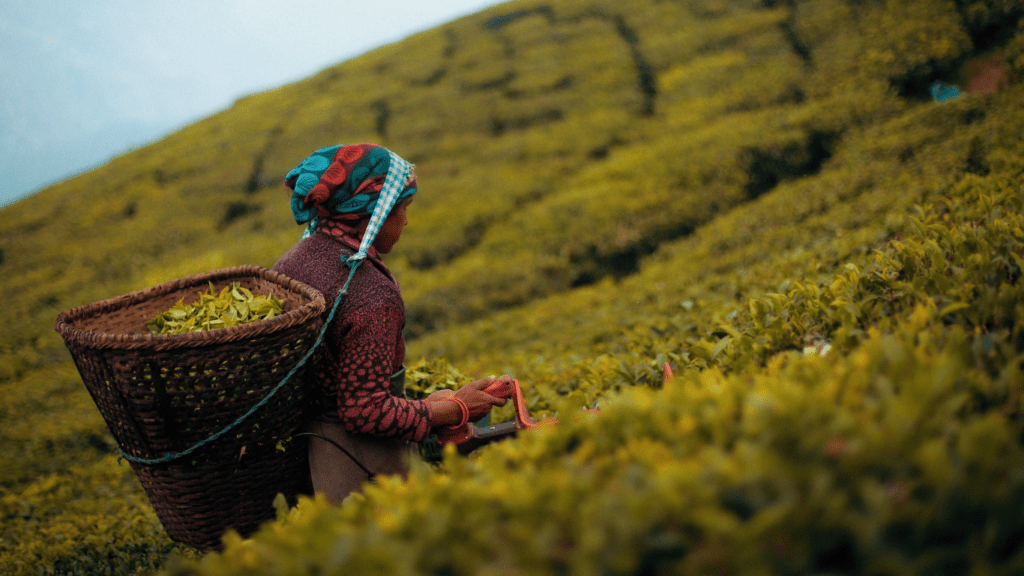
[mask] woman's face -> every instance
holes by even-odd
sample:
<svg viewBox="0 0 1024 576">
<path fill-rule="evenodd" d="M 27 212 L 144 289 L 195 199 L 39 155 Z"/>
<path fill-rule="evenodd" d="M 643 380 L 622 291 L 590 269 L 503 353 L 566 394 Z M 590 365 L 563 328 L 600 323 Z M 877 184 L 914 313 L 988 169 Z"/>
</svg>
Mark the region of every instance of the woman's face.
<svg viewBox="0 0 1024 576">
<path fill-rule="evenodd" d="M 383 224 L 374 241 L 373 246 L 379 253 L 384 254 L 390 253 L 395 245 L 398 241 L 404 229 L 408 222 L 407 213 L 407 208 L 414 198 L 410 197 L 399 204 L 393 209 Z"/>
</svg>

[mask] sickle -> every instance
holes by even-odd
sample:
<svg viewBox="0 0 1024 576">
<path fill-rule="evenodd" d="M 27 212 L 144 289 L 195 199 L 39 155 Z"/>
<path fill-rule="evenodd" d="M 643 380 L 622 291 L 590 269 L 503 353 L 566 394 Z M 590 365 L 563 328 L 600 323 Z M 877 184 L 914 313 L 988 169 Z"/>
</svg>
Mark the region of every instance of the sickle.
<svg viewBox="0 0 1024 576">
<path fill-rule="evenodd" d="M 518 380 L 501 378 L 483 389 L 484 392 L 496 397 L 512 400 L 516 415 L 515 421 L 479 428 L 470 422 L 459 428 L 440 431 L 435 435 L 441 446 L 455 443 L 460 453 L 467 454 L 480 446 L 514 435 L 520 430 L 535 428 L 545 425 L 557 425 L 557 417 L 546 418 L 540 423 L 536 422 L 530 417 L 522 391 Z M 601 414 L 597 407 L 583 411 L 589 414 Z M 573 419 L 579 419 L 578 415 Z"/>
<path fill-rule="evenodd" d="M 499 398 L 512 399 L 516 415 L 517 428 L 522 429 L 534 428 L 539 426 L 530 416 L 524 399 L 519 381 L 515 379 L 500 379 L 482 390 L 485 392 Z"/>
<path fill-rule="evenodd" d="M 534 428 L 541 426 L 530 417 L 518 380 L 502 378 L 485 387 L 482 391 L 498 398 L 511 399 L 515 410 L 516 417 L 514 430 L 506 432 L 511 433 L 519 430 Z M 442 446 L 448 444 L 453 443 L 457 445 L 465 443 L 473 439 L 477 433 L 476 427 L 471 423 L 466 423 L 463 427 L 443 430 L 436 433 L 437 439 Z"/>
</svg>

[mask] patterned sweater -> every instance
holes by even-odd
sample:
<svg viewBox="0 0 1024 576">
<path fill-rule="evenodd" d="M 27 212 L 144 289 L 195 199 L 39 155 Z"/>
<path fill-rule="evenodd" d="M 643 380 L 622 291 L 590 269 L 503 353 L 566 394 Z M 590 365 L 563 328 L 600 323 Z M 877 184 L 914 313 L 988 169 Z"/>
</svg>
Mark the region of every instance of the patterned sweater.
<svg viewBox="0 0 1024 576">
<path fill-rule="evenodd" d="M 404 330 L 405 320 L 404 305 L 397 282 L 373 249 L 359 267 L 320 346 L 321 350 L 309 374 L 322 392 L 322 406 L 327 409 L 335 409 L 348 432 L 380 437 L 393 437 L 421 442 L 430 431 L 431 413 L 428 403 L 395 397 L 390 392 L 390 376 L 403 367 L 405 354 Z M 350 238 L 341 239 L 319 232 L 299 242 L 274 265 L 273 269 L 320 291 L 325 298 L 327 316 L 348 276 L 349 269 L 342 259 L 343 253 L 355 253 L 359 245 Z"/>
</svg>

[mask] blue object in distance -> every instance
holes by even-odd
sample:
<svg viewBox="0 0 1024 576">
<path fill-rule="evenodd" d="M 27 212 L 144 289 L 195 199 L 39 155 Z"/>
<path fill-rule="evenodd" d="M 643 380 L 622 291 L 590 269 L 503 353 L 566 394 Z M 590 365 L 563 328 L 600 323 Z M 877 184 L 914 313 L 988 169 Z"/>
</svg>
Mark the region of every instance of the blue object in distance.
<svg viewBox="0 0 1024 576">
<path fill-rule="evenodd" d="M 930 93 L 933 99 L 938 102 L 948 101 L 961 95 L 960 89 L 955 85 L 947 84 L 939 80 L 935 80 L 930 87 Z"/>
</svg>

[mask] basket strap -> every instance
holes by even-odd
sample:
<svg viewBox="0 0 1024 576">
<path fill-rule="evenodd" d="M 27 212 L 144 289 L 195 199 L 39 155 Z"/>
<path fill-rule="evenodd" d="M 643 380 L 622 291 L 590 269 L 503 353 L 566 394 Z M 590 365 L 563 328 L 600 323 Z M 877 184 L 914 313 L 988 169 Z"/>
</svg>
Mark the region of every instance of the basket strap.
<svg viewBox="0 0 1024 576">
<path fill-rule="evenodd" d="M 361 462 L 349 451 L 339 443 L 325 436 L 311 432 L 301 432 L 293 435 L 293 437 L 315 437 L 330 443 L 341 451 L 346 455 L 366 474 L 369 481 L 373 481 L 377 475 L 369 469 Z"/>
</svg>

